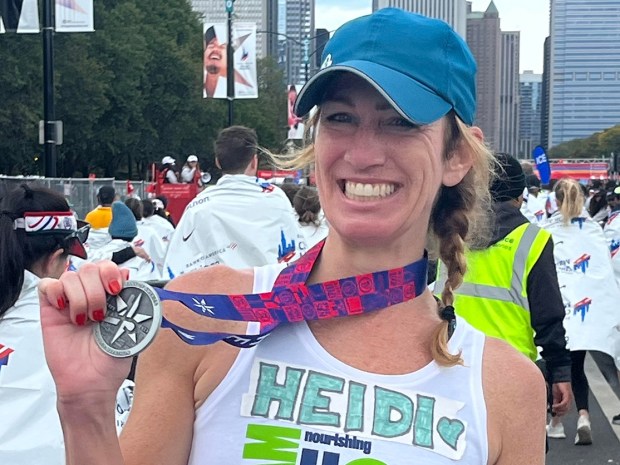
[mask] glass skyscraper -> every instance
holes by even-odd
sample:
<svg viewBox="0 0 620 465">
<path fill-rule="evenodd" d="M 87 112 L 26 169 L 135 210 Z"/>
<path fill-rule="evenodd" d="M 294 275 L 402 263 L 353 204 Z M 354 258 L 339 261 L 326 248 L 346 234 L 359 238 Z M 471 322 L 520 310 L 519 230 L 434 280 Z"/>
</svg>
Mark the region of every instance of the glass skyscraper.
<svg viewBox="0 0 620 465">
<path fill-rule="evenodd" d="M 578 138 L 584 138 L 620 123 L 620 0 L 551 0 L 550 31 L 550 52 L 548 130 L 547 139 L 550 147 L 566 141 Z"/>
</svg>

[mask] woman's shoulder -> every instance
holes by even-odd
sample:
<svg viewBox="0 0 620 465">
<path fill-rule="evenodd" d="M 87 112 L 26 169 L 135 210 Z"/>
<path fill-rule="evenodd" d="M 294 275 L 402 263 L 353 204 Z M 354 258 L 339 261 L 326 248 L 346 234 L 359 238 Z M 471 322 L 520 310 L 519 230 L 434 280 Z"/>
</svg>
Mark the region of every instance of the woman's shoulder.
<svg viewBox="0 0 620 465">
<path fill-rule="evenodd" d="M 487 406 L 488 430 L 490 463 L 496 463 L 499 458 L 516 453 L 524 443 L 530 441 L 532 449 L 543 454 L 546 404 L 546 388 L 542 372 L 533 362 L 504 341 L 486 336 L 483 360 L 483 385 L 485 402 Z"/>
<path fill-rule="evenodd" d="M 204 294 L 246 294 L 252 292 L 254 276 L 254 269 L 234 269 L 225 265 L 215 265 L 205 268 L 201 268 L 179 276 L 171 281 L 167 286 L 168 289 L 176 291 L 194 292 Z"/>
<path fill-rule="evenodd" d="M 541 371 L 533 362 L 504 341 L 487 336 L 485 340 L 485 346 L 483 358 L 483 386 L 490 415 L 516 410 L 526 405 L 536 397 L 545 398 L 545 382 Z"/>
</svg>

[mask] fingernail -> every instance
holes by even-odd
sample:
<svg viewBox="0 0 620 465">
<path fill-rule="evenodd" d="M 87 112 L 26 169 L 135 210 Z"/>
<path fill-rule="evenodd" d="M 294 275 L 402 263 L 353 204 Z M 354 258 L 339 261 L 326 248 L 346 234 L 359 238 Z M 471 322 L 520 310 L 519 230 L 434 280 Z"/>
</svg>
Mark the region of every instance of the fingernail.
<svg viewBox="0 0 620 465">
<path fill-rule="evenodd" d="M 66 305 L 65 301 L 63 297 L 58 297 L 57 302 L 57 306 L 58 306 L 60 310 L 64 310 L 66 306 Z"/>
<path fill-rule="evenodd" d="M 79 326 L 84 326 L 86 322 L 86 314 L 82 313 L 77 315 L 76 316 L 76 324 Z"/>
<path fill-rule="evenodd" d="M 103 310 L 99 309 L 101 310 L 95 310 L 93 313 L 93 317 L 94 321 L 100 322 L 104 320 L 104 314 Z"/>
<path fill-rule="evenodd" d="M 114 294 L 118 294 L 121 290 L 122 288 L 120 282 L 117 280 L 113 280 L 109 282 L 109 287 L 113 295 Z"/>
</svg>

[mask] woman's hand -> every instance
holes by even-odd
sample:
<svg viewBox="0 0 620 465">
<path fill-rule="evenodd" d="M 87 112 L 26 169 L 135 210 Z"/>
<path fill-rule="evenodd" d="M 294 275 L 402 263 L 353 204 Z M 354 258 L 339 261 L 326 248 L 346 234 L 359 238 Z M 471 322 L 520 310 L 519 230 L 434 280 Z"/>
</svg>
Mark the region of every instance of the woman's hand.
<svg viewBox="0 0 620 465">
<path fill-rule="evenodd" d="M 128 273 L 109 261 L 103 261 L 96 264 L 86 263 L 77 272 L 67 271 L 58 280 L 46 278 L 39 285 L 39 294 L 44 344 L 46 359 L 56 384 L 59 402 L 77 403 L 87 399 L 103 399 L 115 396 L 118 389 L 130 370 L 131 358 L 124 359 L 114 358 L 106 354 L 97 346 L 93 334 L 93 322 L 99 322 L 105 318 L 106 308 L 106 294 L 116 295 L 120 292 Z"/>
</svg>

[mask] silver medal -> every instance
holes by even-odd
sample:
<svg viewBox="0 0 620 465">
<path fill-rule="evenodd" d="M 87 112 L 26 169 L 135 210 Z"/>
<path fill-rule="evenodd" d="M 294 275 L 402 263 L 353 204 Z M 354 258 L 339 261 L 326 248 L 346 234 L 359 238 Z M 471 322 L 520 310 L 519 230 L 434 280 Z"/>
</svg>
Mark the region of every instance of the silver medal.
<svg viewBox="0 0 620 465">
<path fill-rule="evenodd" d="M 160 327 L 162 319 L 161 303 L 159 298 L 152 287 L 142 282 L 134 281 L 127 281 L 119 294 L 107 296 L 107 306 L 105 319 L 94 327 L 94 336 L 99 347 L 106 353 L 114 357 L 131 357 L 142 351 L 151 343 Z"/>
</svg>

